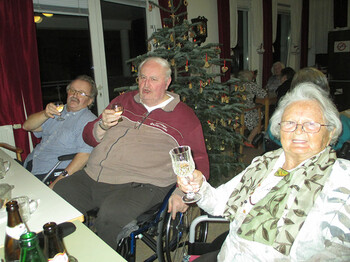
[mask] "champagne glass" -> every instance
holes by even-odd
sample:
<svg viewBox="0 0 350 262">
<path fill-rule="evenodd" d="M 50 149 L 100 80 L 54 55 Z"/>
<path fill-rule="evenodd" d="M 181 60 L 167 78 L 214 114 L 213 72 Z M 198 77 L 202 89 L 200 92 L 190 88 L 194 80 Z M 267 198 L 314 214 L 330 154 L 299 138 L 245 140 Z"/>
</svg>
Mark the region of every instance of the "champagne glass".
<svg viewBox="0 0 350 262">
<path fill-rule="evenodd" d="M 123 111 L 124 111 L 124 107 L 119 103 L 113 103 L 112 105 L 112 109 L 115 110 L 115 115 L 122 115 Z M 123 120 L 121 116 L 118 120 L 118 122 L 124 121 Z"/>
<path fill-rule="evenodd" d="M 169 153 L 171 157 L 173 170 L 177 176 L 186 178 L 189 180 L 188 176 L 192 174 L 193 173 L 195 169 L 195 165 L 191 154 L 191 148 L 188 146 L 180 146 L 172 149 Z M 189 204 L 192 203 L 197 202 L 201 197 L 202 196 L 198 193 L 193 192 L 189 192 L 182 198 L 184 202 Z"/>
<path fill-rule="evenodd" d="M 55 103 L 54 101 L 54 105 L 56 106 L 57 111 L 59 111 L 61 113 L 63 111 L 64 107 L 64 105 L 62 101 L 56 101 Z M 61 115 L 55 120 L 60 121 L 66 120 L 61 116 Z"/>
</svg>

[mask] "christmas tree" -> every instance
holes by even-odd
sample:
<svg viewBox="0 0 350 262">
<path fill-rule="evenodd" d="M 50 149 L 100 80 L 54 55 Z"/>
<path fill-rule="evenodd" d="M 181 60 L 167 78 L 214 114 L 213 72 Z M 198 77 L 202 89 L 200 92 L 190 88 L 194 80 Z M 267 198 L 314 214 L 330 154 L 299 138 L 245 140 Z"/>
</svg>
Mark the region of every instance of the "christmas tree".
<svg viewBox="0 0 350 262">
<path fill-rule="evenodd" d="M 237 79 L 232 79 L 225 83 L 221 83 L 220 79 L 221 73 L 228 70 L 226 64 L 230 61 L 219 58 L 220 50 L 219 44 L 210 44 L 201 45 L 199 36 L 205 29 L 201 23 L 190 23 L 184 18 L 186 13 L 176 14 L 182 2 L 181 0 L 177 6 L 173 6 L 173 1 L 169 0 L 168 9 L 151 2 L 149 8 L 157 7 L 171 14 L 169 19 L 165 19 L 163 28 L 155 32 L 148 41 L 149 52 L 130 60 L 133 71 L 136 75 L 138 66 L 146 57 L 155 56 L 167 59 L 172 67 L 172 81 L 169 90 L 179 94 L 183 102 L 192 108 L 201 122 L 210 162 L 210 182 L 214 185 L 220 184 L 235 175 L 244 166 L 238 151 L 243 139 L 237 130 L 242 109 L 241 98 L 242 94 L 233 86 Z M 135 89 L 136 85 L 128 88 Z"/>
</svg>

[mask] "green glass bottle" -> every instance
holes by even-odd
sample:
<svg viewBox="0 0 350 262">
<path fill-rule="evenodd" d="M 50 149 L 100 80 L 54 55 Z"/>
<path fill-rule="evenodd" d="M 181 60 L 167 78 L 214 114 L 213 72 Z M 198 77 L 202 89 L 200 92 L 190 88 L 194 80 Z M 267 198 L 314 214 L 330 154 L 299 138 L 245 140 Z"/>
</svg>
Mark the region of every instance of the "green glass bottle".
<svg viewBox="0 0 350 262">
<path fill-rule="evenodd" d="M 20 244 L 21 248 L 20 255 L 20 262 L 47 262 L 47 258 L 44 256 L 43 252 L 40 247 L 39 244 L 36 233 L 32 232 L 27 232 L 29 233 L 22 234 L 20 238 Z"/>
</svg>

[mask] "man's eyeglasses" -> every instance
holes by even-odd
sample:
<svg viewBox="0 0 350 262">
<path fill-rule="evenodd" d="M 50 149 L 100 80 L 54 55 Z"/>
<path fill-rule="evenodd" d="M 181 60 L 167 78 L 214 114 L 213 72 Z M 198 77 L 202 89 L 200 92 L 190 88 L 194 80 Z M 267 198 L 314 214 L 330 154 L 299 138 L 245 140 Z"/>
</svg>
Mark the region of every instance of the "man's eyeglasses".
<svg viewBox="0 0 350 262">
<path fill-rule="evenodd" d="M 83 97 L 87 97 L 91 98 L 91 96 L 86 94 L 85 92 L 77 90 L 70 88 L 68 90 L 68 94 L 73 95 L 75 95 L 77 92 L 78 96 Z"/>
<path fill-rule="evenodd" d="M 292 121 L 281 121 L 283 122 L 279 123 L 280 126 L 282 131 L 287 132 L 294 132 L 297 128 L 300 125 L 302 126 L 302 130 L 307 133 L 318 133 L 320 130 L 322 126 L 330 126 L 328 125 L 322 124 L 315 122 L 307 122 L 300 124 L 297 124 L 296 122 Z"/>
</svg>

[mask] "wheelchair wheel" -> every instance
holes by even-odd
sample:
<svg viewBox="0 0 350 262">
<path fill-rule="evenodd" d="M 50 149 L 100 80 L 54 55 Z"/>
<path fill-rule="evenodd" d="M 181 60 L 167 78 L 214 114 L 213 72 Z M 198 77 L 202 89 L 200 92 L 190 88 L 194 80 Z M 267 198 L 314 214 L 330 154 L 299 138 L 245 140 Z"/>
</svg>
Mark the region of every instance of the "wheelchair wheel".
<svg viewBox="0 0 350 262">
<path fill-rule="evenodd" d="M 192 222 L 197 216 L 201 215 L 201 210 L 196 206 L 190 206 L 188 210 L 184 214 L 178 213 L 175 220 L 172 219 L 170 214 L 165 210 L 161 215 L 162 216 L 161 220 L 158 225 L 158 230 L 159 234 L 157 238 L 157 254 L 159 262 L 175 262 L 182 261 L 188 254 L 188 235 L 190 226 Z M 196 241 L 201 242 L 205 242 L 206 240 L 208 229 L 208 223 L 201 223 L 196 230 Z"/>
</svg>

